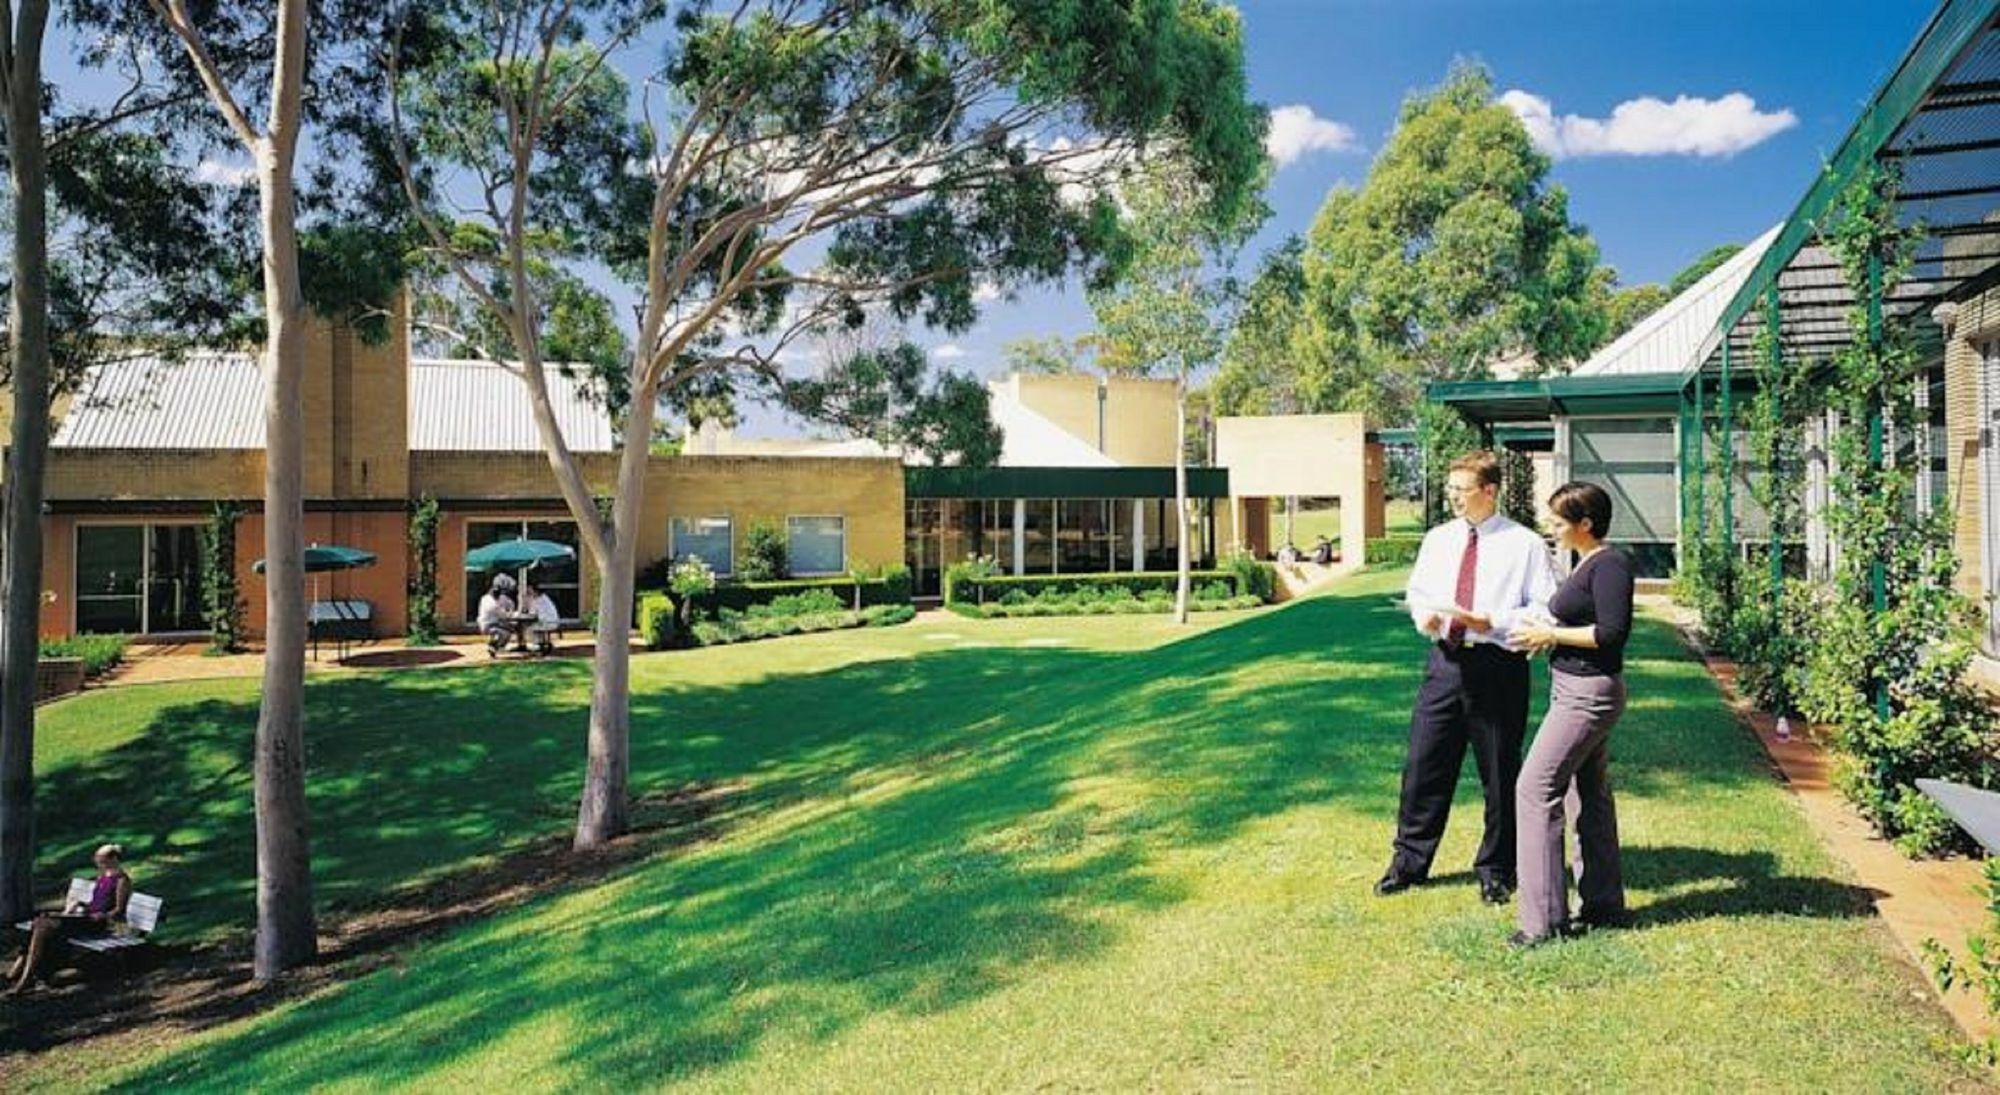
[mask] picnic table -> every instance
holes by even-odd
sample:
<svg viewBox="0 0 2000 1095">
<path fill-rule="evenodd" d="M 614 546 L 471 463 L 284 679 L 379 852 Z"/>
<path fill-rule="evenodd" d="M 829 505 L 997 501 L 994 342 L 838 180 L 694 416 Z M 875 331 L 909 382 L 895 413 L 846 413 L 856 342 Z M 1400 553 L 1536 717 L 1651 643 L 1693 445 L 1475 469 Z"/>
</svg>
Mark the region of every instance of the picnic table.
<svg viewBox="0 0 2000 1095">
<path fill-rule="evenodd" d="M 539 616 L 532 612 L 515 611 L 504 614 L 501 619 L 513 636 L 512 646 L 504 646 L 495 650 L 495 654 L 505 651 L 523 654 L 532 654 L 540 652 L 530 646 L 528 642 L 529 636 L 541 622 Z M 551 644 L 554 635 L 559 634 L 559 630 L 551 627 Z"/>
</svg>

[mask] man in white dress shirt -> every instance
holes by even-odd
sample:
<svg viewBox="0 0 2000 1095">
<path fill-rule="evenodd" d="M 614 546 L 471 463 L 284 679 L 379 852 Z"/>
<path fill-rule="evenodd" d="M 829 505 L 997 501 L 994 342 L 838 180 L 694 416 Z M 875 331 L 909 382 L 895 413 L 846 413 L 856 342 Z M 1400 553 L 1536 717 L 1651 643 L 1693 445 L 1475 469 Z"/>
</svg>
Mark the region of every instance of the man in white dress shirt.
<svg viewBox="0 0 2000 1095">
<path fill-rule="evenodd" d="M 1433 645 L 1413 712 L 1393 857 L 1375 892 L 1387 896 L 1425 881 L 1444 831 L 1466 751 L 1471 746 L 1485 793 L 1484 835 L 1473 863 L 1483 901 L 1496 904 L 1508 902 L 1516 882 L 1514 787 L 1522 760 L 1530 691 L 1528 659 L 1510 640 L 1510 631 L 1530 608 L 1545 604 L 1557 586 L 1551 553 L 1540 535 L 1497 512 L 1501 465 L 1491 452 L 1474 452 L 1451 463 L 1445 495 L 1456 518 L 1427 532 L 1405 591 L 1414 625 Z"/>
</svg>

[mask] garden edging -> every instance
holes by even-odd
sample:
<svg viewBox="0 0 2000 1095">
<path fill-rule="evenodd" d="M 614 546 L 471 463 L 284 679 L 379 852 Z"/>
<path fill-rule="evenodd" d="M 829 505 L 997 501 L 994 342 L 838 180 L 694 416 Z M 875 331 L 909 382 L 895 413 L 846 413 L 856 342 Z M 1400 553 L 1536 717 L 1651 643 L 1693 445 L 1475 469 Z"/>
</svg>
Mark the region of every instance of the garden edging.
<svg viewBox="0 0 2000 1095">
<path fill-rule="evenodd" d="M 1872 894 L 1873 908 L 1946 1011 L 1965 1034 L 1977 1042 L 2000 1036 L 2000 1025 L 1973 992 L 1965 990 L 1940 991 L 1921 952 L 1926 940 L 1935 940 L 1963 959 L 1967 936 L 1984 930 L 1990 916 L 1983 897 L 1984 877 L 1979 864 L 1969 859 L 1911 860 L 1879 836 L 1865 818 L 1841 796 L 1832 783 L 1832 757 L 1811 728 L 1798 722 L 1789 738 L 1779 738 L 1774 717 L 1752 708 L 1735 687 L 1736 662 L 1708 653 L 1683 620 L 1676 620 L 1676 629 L 1685 645 L 1703 664 L 1738 721 L 1753 733 L 1824 847 Z"/>
</svg>

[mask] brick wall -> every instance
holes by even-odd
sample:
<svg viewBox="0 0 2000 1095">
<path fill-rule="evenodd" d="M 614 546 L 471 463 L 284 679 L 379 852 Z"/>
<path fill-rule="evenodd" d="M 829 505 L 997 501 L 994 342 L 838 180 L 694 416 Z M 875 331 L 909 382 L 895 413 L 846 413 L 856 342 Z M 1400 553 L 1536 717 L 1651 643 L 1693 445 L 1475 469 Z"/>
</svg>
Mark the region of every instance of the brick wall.
<svg viewBox="0 0 2000 1095">
<path fill-rule="evenodd" d="M 46 481 L 46 498 L 49 503 L 76 502 L 202 501 L 225 499 L 259 499 L 263 493 L 263 453 L 259 450 L 96 450 L 62 449 L 50 451 Z"/>
</svg>

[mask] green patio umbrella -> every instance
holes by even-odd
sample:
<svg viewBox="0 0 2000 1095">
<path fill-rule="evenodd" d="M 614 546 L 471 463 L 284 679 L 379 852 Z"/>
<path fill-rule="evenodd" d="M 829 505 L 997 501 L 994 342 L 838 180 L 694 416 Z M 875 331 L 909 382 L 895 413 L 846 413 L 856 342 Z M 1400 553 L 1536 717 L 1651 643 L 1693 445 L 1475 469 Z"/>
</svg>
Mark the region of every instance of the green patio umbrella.
<svg viewBox="0 0 2000 1095">
<path fill-rule="evenodd" d="M 377 563 L 377 556 L 371 552 L 347 546 L 313 544 L 303 550 L 303 569 L 309 574 L 365 568 Z M 319 603 L 318 579 L 314 577 L 310 597 L 312 605 Z M 266 560 L 261 559 L 253 562 L 253 571 L 260 574 L 266 571 Z M 314 659 L 317 660 L 317 634 L 309 623 Z M 345 641 L 343 637 L 340 656 L 344 657 Z"/>
<path fill-rule="evenodd" d="M 374 553 L 356 548 L 337 545 L 311 545 L 304 549 L 304 570 L 309 573 L 354 569 L 372 566 L 378 559 Z M 255 573 L 265 573 L 266 561 L 261 559 L 252 564 Z"/>
<path fill-rule="evenodd" d="M 467 553 L 464 567 L 469 571 L 508 571 L 537 566 L 545 563 L 573 560 L 576 554 L 574 548 L 555 542 L 522 538 L 495 542 Z"/>
</svg>

